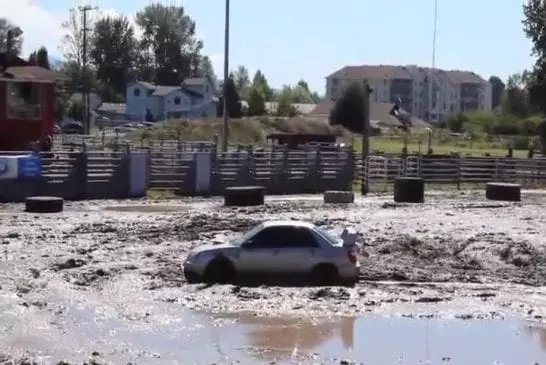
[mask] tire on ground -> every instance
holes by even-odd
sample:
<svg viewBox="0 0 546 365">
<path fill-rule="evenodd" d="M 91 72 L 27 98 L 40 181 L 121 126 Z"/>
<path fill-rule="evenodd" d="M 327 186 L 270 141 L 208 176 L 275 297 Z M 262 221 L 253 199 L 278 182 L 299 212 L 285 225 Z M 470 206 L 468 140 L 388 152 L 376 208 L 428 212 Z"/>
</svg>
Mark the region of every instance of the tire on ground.
<svg viewBox="0 0 546 365">
<path fill-rule="evenodd" d="M 265 188 L 260 186 L 244 186 L 240 187 L 226 187 L 224 194 L 224 202 L 225 206 L 253 206 L 264 205 L 265 195 Z"/>
<path fill-rule="evenodd" d="M 319 264 L 314 267 L 311 271 L 309 280 L 312 285 L 323 286 L 334 285 L 339 283 L 340 281 L 339 273 L 337 269 L 334 265 L 330 264 Z"/>
<path fill-rule="evenodd" d="M 397 177 L 394 181 L 394 201 L 398 203 L 424 203 L 425 184 L 424 179 L 415 177 Z"/>
<path fill-rule="evenodd" d="M 499 201 L 521 201 L 521 185 L 517 184 L 510 183 L 494 182 L 490 182 L 486 184 L 486 199 L 490 200 Z"/>
<path fill-rule="evenodd" d="M 34 213 L 53 213 L 62 212 L 64 207 L 64 202 L 63 198 L 57 197 L 37 196 L 32 197 L 25 198 L 25 212 Z"/>
<path fill-rule="evenodd" d="M 324 200 L 324 203 L 331 204 L 346 204 L 353 203 L 354 201 L 354 193 L 351 191 L 326 191 L 323 196 Z"/>
</svg>

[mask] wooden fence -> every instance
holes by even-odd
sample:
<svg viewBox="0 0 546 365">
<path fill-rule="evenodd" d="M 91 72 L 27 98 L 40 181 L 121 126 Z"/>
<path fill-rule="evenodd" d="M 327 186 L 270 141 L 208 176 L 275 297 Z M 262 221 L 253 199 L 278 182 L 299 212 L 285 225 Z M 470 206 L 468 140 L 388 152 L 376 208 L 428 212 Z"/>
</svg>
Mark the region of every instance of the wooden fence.
<svg viewBox="0 0 546 365">
<path fill-rule="evenodd" d="M 150 155 L 151 164 L 150 187 L 154 188 L 179 190 L 183 194 L 194 195 L 197 189 L 196 180 L 203 175 L 211 182 L 207 194 L 221 194 L 227 186 L 263 185 L 270 194 L 282 194 L 313 193 L 328 190 L 351 190 L 353 175 L 352 155 L 350 151 L 336 152 L 311 151 L 307 152 L 286 151 L 282 152 L 270 151 L 207 152 L 174 152 L 168 153 L 151 150 Z"/>
<path fill-rule="evenodd" d="M 69 200 L 88 199 L 125 198 L 133 196 L 131 192 L 133 182 L 131 180 L 131 169 L 139 168 L 144 172 L 138 177 L 142 180 L 148 179 L 142 175 L 147 174 L 145 161 L 141 162 L 140 166 L 136 167 L 131 164 L 133 156 L 127 151 L 120 152 L 90 151 L 74 151 L 58 150 L 53 153 L 45 153 L 41 154 L 42 166 L 42 172 L 40 178 L 6 179 L 0 179 L 0 201 L 6 202 L 21 201 L 27 196 L 40 195 L 60 196 Z M 27 152 L 0 152 L 1 156 L 29 154 Z M 143 186 L 148 182 L 141 180 L 139 184 Z"/>
<path fill-rule="evenodd" d="M 484 183 L 492 181 L 518 182 L 525 185 L 536 186 L 546 185 L 546 159 L 502 158 L 487 157 L 431 156 L 369 156 L 363 167 L 360 160 L 356 162 L 356 173 L 355 178 L 359 180 L 364 176 L 372 190 L 386 188 L 399 176 L 412 176 L 424 178 L 427 183 L 438 184 L 452 184 L 458 187 L 466 183 Z"/>
</svg>

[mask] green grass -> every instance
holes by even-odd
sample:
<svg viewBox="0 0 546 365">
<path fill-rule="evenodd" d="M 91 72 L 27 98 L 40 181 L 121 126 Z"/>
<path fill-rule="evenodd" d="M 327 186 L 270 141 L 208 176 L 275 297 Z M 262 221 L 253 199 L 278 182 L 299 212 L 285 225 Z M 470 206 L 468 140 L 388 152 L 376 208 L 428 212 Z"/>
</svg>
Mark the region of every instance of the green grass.
<svg viewBox="0 0 546 365">
<path fill-rule="evenodd" d="M 266 136 L 270 133 L 332 133 L 350 142 L 357 151 L 361 151 L 361 137 L 339 127 L 332 127 L 324 121 L 308 120 L 301 118 L 291 120 L 284 118 L 263 117 L 229 120 L 229 140 L 231 144 L 244 144 L 263 145 L 267 144 Z M 151 128 L 137 131 L 127 137 L 134 142 L 145 145 L 150 141 L 163 140 L 200 141 L 211 141 L 217 136 L 221 142 L 223 127 L 223 120 L 216 118 L 207 120 L 191 121 L 173 121 L 161 123 Z M 493 142 L 478 141 L 472 142 L 456 137 L 450 137 L 448 133 L 441 131 L 434 131 L 432 142 L 432 148 L 435 153 L 444 153 L 457 152 L 465 154 L 478 155 L 489 154 L 495 156 L 503 156 L 507 155 L 506 141 L 498 138 Z M 381 151 L 387 153 L 401 153 L 403 146 L 403 141 L 400 135 L 370 137 L 371 151 Z M 428 138 L 426 134 L 415 130 L 408 144 L 408 152 L 412 153 L 417 152 L 426 153 L 428 148 Z M 516 150 L 513 154 L 517 157 L 526 157 L 527 150 Z M 418 140 L 423 142 L 419 145 Z"/>
</svg>

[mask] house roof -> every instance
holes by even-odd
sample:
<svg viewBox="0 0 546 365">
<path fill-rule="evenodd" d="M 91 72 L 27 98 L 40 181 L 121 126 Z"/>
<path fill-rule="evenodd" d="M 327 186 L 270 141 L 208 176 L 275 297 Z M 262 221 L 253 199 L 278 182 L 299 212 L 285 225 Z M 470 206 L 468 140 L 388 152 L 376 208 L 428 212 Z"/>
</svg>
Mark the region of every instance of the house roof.
<svg viewBox="0 0 546 365">
<path fill-rule="evenodd" d="M 126 104 L 122 103 L 103 103 L 97 108 L 97 112 L 102 113 L 110 113 L 121 114 L 125 114 L 126 110 Z"/>
<path fill-rule="evenodd" d="M 376 124 L 391 127 L 402 126 L 401 122 L 395 117 L 390 114 L 393 105 L 390 103 L 370 102 L 370 120 Z M 308 116 L 328 116 L 335 103 L 330 100 L 324 100 L 316 106 L 316 108 Z M 429 125 L 426 122 L 416 117 L 411 116 L 411 120 L 413 127 L 425 127 Z M 409 116 L 407 112 L 401 110 L 401 112 Z"/>
<path fill-rule="evenodd" d="M 382 65 L 362 65 L 358 66 L 346 66 L 341 69 L 336 71 L 327 77 L 353 78 L 386 79 L 394 78 L 405 79 L 409 79 L 412 77 L 404 66 Z"/>
<path fill-rule="evenodd" d="M 454 70 L 446 71 L 447 76 L 450 81 L 457 84 L 464 83 L 482 83 L 487 82 L 483 78 L 475 73 L 470 71 Z"/>
<path fill-rule="evenodd" d="M 208 81 L 207 79 L 203 77 L 204 78 L 190 78 L 183 80 L 182 84 L 188 85 L 191 86 L 195 86 L 202 85 L 208 83 Z"/>
<path fill-rule="evenodd" d="M 140 81 L 136 81 L 135 84 L 139 84 L 143 86 L 150 91 L 153 91 L 152 94 L 154 96 L 164 97 L 174 91 L 179 90 L 187 94 L 199 97 L 203 96 L 202 94 L 196 91 L 189 89 L 183 87 L 185 86 L 174 86 L 156 85 L 148 82 Z M 186 79 L 184 84 L 189 85 L 198 85 L 196 84 L 189 84 L 186 81 L 188 80 L 207 80 L 205 79 Z"/>
<path fill-rule="evenodd" d="M 150 90 L 153 90 L 157 88 L 157 86 L 151 83 L 143 81 L 137 81 L 134 83 L 137 83 L 145 87 Z"/>
<path fill-rule="evenodd" d="M 463 83 L 482 83 L 487 81 L 472 71 L 432 69 L 429 67 L 423 67 L 416 65 L 361 65 L 359 66 L 346 66 L 336 71 L 328 76 L 330 78 L 350 78 L 360 79 L 364 78 L 375 79 L 390 79 L 394 78 L 403 79 L 408 79 L 412 78 L 412 71 L 416 69 L 429 73 L 432 71 L 445 73 L 451 82 L 456 84 Z"/>
<path fill-rule="evenodd" d="M 0 71 L 7 68 L 15 66 L 25 66 L 29 65 L 28 61 L 25 60 L 19 57 L 13 56 L 10 57 L 6 52 L 1 52 L 0 55 Z"/>
<path fill-rule="evenodd" d="M 15 66 L 7 68 L 2 74 L 1 77 L 4 79 L 12 80 L 25 81 L 53 83 L 59 80 L 67 78 L 61 73 L 57 71 L 44 68 L 36 66 Z"/>
</svg>

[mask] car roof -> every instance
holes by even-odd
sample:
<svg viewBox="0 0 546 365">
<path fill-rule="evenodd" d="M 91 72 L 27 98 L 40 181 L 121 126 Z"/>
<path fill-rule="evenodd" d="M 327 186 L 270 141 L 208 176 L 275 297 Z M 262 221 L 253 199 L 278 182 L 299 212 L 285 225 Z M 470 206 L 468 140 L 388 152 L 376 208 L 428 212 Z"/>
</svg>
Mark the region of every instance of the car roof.
<svg viewBox="0 0 546 365">
<path fill-rule="evenodd" d="M 314 229 L 315 227 L 313 224 L 308 222 L 296 220 L 271 220 L 273 221 L 269 221 L 263 222 L 264 229 L 265 227 L 286 226 L 290 226 L 306 228 L 310 229 Z"/>
</svg>

